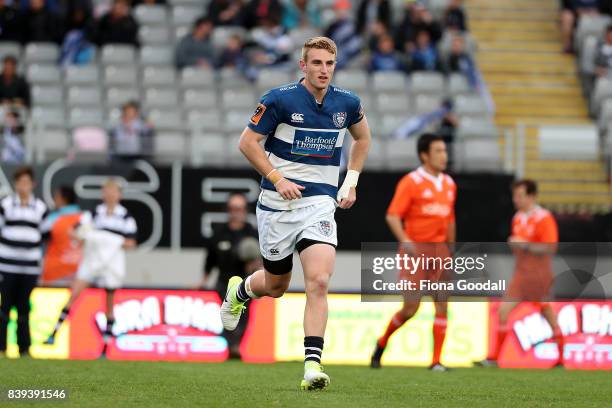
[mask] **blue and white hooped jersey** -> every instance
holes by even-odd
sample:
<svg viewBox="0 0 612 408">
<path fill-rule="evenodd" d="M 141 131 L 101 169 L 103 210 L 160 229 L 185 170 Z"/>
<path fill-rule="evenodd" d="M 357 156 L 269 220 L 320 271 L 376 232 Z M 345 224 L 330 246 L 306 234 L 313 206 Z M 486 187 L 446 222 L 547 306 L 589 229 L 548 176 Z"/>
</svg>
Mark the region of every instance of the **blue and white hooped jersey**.
<svg viewBox="0 0 612 408">
<path fill-rule="evenodd" d="M 306 206 L 323 200 L 336 199 L 338 189 L 339 169 L 343 142 L 348 128 L 362 120 L 364 114 L 358 97 L 351 92 L 334 86 L 330 86 L 321 104 L 317 103 L 313 95 L 300 82 L 273 89 L 264 94 L 248 125 L 253 131 L 266 136 L 264 148 L 272 165 L 276 168 L 288 179 L 305 187 L 302 191 L 302 198 L 297 200 L 284 200 L 276 191 L 274 186 L 264 176 L 261 183 L 262 191 L 259 198 L 259 208 L 274 210 L 289 210 Z"/>
</svg>

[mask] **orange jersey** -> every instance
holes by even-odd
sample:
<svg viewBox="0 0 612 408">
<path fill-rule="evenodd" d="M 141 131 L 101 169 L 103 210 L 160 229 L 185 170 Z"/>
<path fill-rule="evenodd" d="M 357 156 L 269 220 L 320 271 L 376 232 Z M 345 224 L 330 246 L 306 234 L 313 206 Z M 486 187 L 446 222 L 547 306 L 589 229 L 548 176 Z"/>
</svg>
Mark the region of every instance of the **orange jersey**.
<svg viewBox="0 0 612 408">
<path fill-rule="evenodd" d="M 456 198 L 456 185 L 450 176 L 442 173 L 436 178 L 428 173 L 421 167 L 403 177 L 398 184 L 393 198 L 387 211 L 387 215 L 396 215 L 402 219 L 405 232 L 409 239 L 416 242 L 448 242 L 448 225 L 455 220 L 454 206 Z"/>
<path fill-rule="evenodd" d="M 518 249 L 514 251 L 516 257 L 515 274 L 509 288 L 510 297 L 516 300 L 523 300 L 536 301 L 547 297 L 553 282 L 552 259 L 552 254 L 540 254 Z M 517 212 L 512 221 L 512 235 L 522 238 L 532 243 L 547 243 L 556 244 L 558 240 L 558 229 L 556 221 L 549 211 L 538 206 L 528 213 Z"/>
<path fill-rule="evenodd" d="M 43 282 L 49 282 L 67 277 L 76 273 L 82 256 L 81 246 L 69 237 L 69 231 L 80 221 L 81 213 L 60 215 L 52 226 L 50 233 L 50 239 L 44 259 L 42 277 Z"/>
</svg>

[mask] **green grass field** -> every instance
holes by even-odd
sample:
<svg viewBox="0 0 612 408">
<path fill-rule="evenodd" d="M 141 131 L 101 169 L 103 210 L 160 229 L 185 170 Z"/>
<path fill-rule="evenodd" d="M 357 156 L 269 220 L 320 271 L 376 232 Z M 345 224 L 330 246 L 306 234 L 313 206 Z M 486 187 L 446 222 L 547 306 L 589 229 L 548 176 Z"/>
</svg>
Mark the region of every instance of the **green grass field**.
<svg viewBox="0 0 612 408">
<path fill-rule="evenodd" d="M 612 373 L 606 372 L 566 371 L 558 368 L 552 371 L 483 369 L 456 369 L 447 373 L 432 373 L 424 369 L 391 367 L 374 371 L 366 367 L 330 366 L 326 368 L 332 379 L 331 386 L 323 392 L 303 392 L 298 387 L 302 373 L 302 363 L 287 363 L 268 365 L 254 365 L 235 362 L 212 364 L 95 361 L 45 361 L 28 359 L 16 360 L 2 359 L 0 363 L 0 388 L 4 394 L 8 388 L 68 388 L 69 402 L 8 403 L 0 397 L 0 406 L 11 407 L 23 406 L 98 407 L 233 407 L 376 407 L 470 407 L 612 407 Z"/>
</svg>

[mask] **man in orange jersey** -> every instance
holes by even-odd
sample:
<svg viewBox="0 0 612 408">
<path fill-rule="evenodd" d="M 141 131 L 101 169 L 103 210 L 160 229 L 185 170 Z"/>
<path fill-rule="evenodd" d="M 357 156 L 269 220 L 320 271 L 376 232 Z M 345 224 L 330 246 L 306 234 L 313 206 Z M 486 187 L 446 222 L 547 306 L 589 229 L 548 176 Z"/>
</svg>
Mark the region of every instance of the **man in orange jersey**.
<svg viewBox="0 0 612 408">
<path fill-rule="evenodd" d="M 499 308 L 499 327 L 497 337 L 497 345 L 494 357 L 496 361 L 509 329 L 507 323 L 509 315 L 520 301 L 527 301 L 534 302 L 550 325 L 558 346 L 559 356 L 558 365 L 563 363 L 563 337 L 557 322 L 556 314 L 549 304 L 544 301 L 550 294 L 553 282 L 552 255 L 556 249 L 558 241 L 558 229 L 556 221 L 550 212 L 537 204 L 537 185 L 533 180 L 525 179 L 514 182 L 512 186 L 513 203 L 517 211 L 512 220 L 512 230 L 511 235 L 508 239 L 516 259 L 514 275 L 504 299 Z"/>
<path fill-rule="evenodd" d="M 447 245 L 441 243 L 454 243 L 456 233 L 454 207 L 456 196 L 456 186 L 451 177 L 443 173 L 447 166 L 448 156 L 445 143 L 442 137 L 432 134 L 424 134 L 418 139 L 417 152 L 422 166 L 403 177 L 398 184 L 392 201 L 387 211 L 386 219 L 390 229 L 402 246 L 407 245 L 415 255 L 423 254 L 429 257 L 445 257 L 450 255 Z M 371 361 L 371 368 L 379 368 L 381 359 L 390 336 L 417 312 L 420 302 L 420 296 L 406 295 L 402 309 L 393 316 L 383 336 L 378 339 Z M 447 368 L 440 364 L 440 356 L 446 332 L 447 316 L 447 300 L 434 295 L 436 313 L 433 328 L 434 347 L 431 371 L 447 371 Z M 405 278 L 418 280 L 427 279 L 436 281 L 442 278 L 443 270 L 420 269 L 416 274 Z M 405 275 L 405 270 L 400 275 Z"/>
<path fill-rule="evenodd" d="M 49 232 L 48 242 L 44 259 L 41 281 L 43 285 L 69 285 L 77 270 L 82 256 L 81 244 L 71 238 L 70 233 L 80 221 L 82 211 L 76 203 L 76 194 L 70 186 L 61 186 L 54 191 L 55 210 L 50 213 L 45 222 L 45 230 Z"/>
</svg>

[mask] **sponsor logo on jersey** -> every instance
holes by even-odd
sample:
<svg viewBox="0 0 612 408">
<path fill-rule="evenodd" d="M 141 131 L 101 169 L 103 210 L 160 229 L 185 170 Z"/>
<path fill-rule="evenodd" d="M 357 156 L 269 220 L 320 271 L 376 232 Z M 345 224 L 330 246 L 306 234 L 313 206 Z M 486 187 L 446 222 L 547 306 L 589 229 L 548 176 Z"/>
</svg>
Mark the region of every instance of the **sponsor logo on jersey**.
<svg viewBox="0 0 612 408">
<path fill-rule="evenodd" d="M 257 126 L 266 109 L 266 106 L 260 103 L 259 103 L 255 111 L 250 120 L 251 123 Z"/>
<path fill-rule="evenodd" d="M 333 87 L 334 91 L 347 94 L 351 94 L 351 92 L 347 90 L 341 88 L 335 87 Z"/>
<path fill-rule="evenodd" d="M 432 198 L 433 196 L 433 194 L 431 190 L 429 189 L 425 189 L 422 196 L 424 198 Z"/>
<path fill-rule="evenodd" d="M 291 121 L 294 123 L 304 123 L 304 114 L 300 113 L 293 113 L 291 116 Z"/>
<path fill-rule="evenodd" d="M 269 250 L 270 255 L 279 255 L 279 253 L 280 253 L 278 249 L 274 248 Z"/>
<path fill-rule="evenodd" d="M 318 222 L 318 229 L 322 236 L 328 237 L 332 235 L 333 231 L 333 227 L 331 222 L 327 220 L 323 220 Z"/>
<path fill-rule="evenodd" d="M 422 206 L 422 213 L 425 215 L 438 216 L 443 217 L 447 217 L 450 213 L 450 206 L 436 203 L 432 203 Z"/>
<path fill-rule="evenodd" d="M 292 154 L 304 156 L 309 156 L 325 158 L 330 158 L 333 156 L 338 136 L 338 132 L 312 132 L 300 130 L 296 130 L 291 151 Z"/>
<path fill-rule="evenodd" d="M 343 127 L 346 121 L 347 116 L 346 112 L 337 112 L 333 114 L 333 121 L 336 127 L 341 128 Z"/>
</svg>

